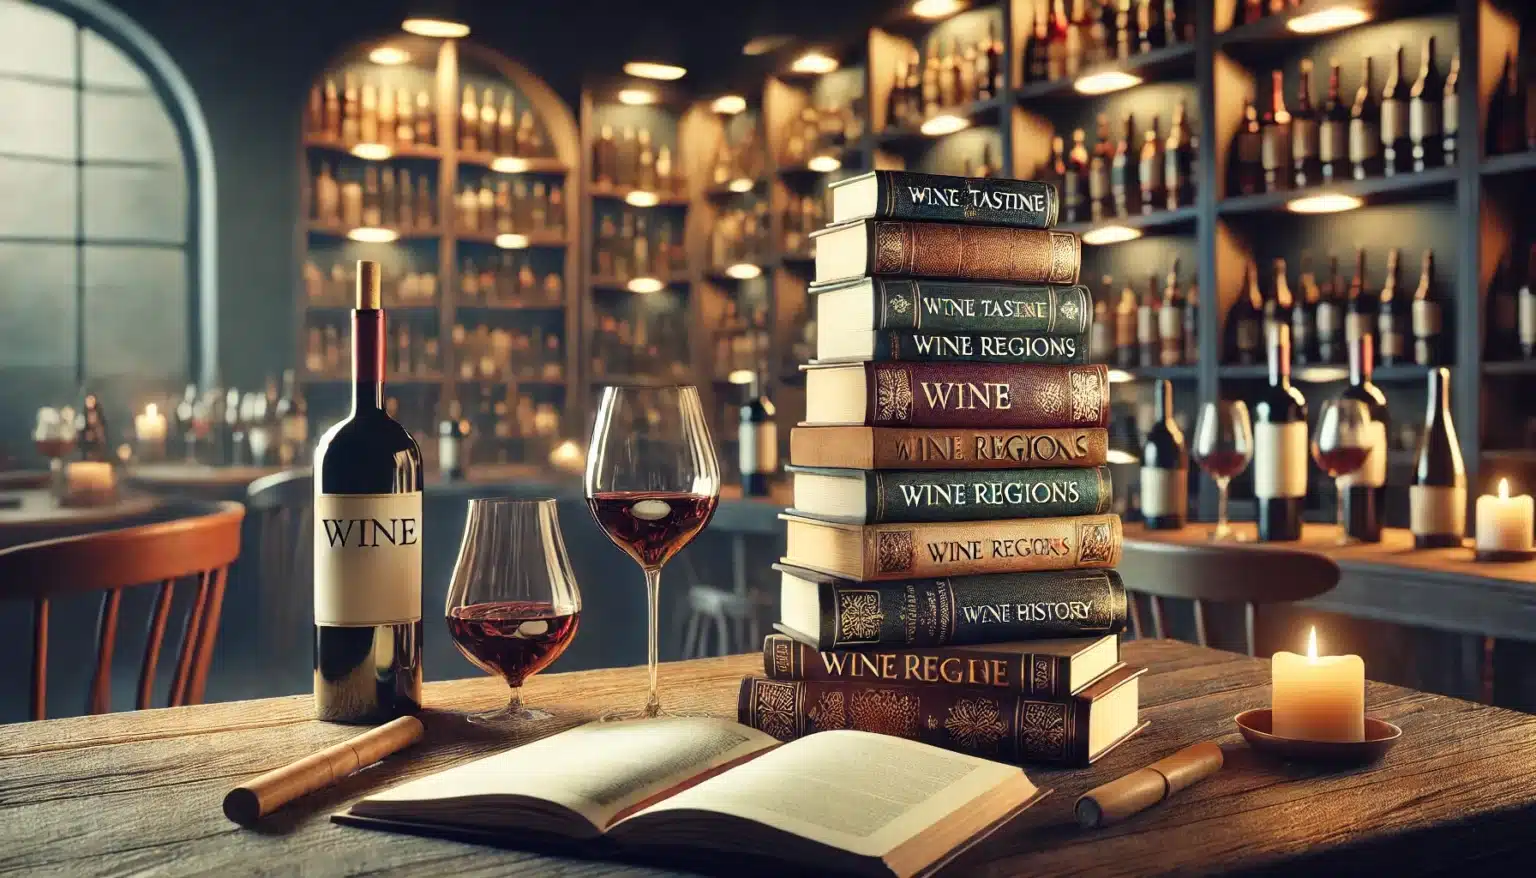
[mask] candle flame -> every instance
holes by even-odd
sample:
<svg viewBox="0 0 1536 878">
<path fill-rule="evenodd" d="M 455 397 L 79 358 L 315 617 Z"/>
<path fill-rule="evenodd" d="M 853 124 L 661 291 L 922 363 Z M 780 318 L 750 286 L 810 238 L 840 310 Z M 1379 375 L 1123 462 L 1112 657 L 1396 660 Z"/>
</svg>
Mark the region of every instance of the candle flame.
<svg viewBox="0 0 1536 878">
<path fill-rule="evenodd" d="M 1309 661 L 1315 662 L 1318 657 L 1317 639 L 1315 625 L 1310 630 L 1309 635 L 1307 655 Z"/>
<path fill-rule="evenodd" d="M 154 417 L 158 413 L 158 409 L 156 403 L 149 403 L 146 407 L 145 414 L 150 417 Z"/>
<path fill-rule="evenodd" d="M 1501 478 L 1499 485 L 1499 499 L 1506 500 L 1509 498 L 1508 478 Z"/>
</svg>

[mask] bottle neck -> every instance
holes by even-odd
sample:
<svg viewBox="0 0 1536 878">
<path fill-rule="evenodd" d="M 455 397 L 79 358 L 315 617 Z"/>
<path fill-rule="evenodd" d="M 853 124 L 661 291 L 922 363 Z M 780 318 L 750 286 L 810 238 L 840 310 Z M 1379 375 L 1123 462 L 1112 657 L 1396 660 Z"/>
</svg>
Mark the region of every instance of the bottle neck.
<svg viewBox="0 0 1536 878">
<path fill-rule="evenodd" d="M 1373 374 L 1373 336 L 1367 332 L 1361 332 L 1354 343 L 1350 345 L 1349 356 L 1350 385 L 1361 386 L 1371 383 Z"/>
<path fill-rule="evenodd" d="M 1155 422 L 1164 423 L 1170 420 L 1173 412 L 1173 390 L 1171 381 L 1161 379 L 1157 382 L 1153 400 L 1153 414 Z"/>
<path fill-rule="evenodd" d="M 1268 368 L 1270 384 L 1274 386 L 1289 386 L 1291 350 L 1290 328 L 1288 324 L 1281 322 L 1271 323 L 1268 350 Z"/>
<path fill-rule="evenodd" d="M 353 367 L 352 409 L 354 413 L 366 410 L 381 410 L 383 401 L 384 358 L 386 350 L 384 312 L 380 309 L 358 309 L 353 311 L 352 357 Z"/>
</svg>

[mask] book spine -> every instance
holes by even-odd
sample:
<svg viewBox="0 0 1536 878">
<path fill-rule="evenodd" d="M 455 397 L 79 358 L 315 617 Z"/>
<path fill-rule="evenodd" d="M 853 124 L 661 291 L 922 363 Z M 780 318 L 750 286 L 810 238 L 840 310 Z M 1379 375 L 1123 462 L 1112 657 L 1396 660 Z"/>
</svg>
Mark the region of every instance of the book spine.
<svg viewBox="0 0 1536 878">
<path fill-rule="evenodd" d="M 876 175 L 878 182 L 878 206 L 876 216 L 880 218 L 958 222 L 1036 229 L 1047 229 L 1056 222 L 1059 210 L 1055 187 L 1043 182 L 1008 179 L 966 179 L 900 171 L 878 171 Z"/>
<path fill-rule="evenodd" d="M 822 582 L 819 591 L 820 630 L 824 633 L 820 649 L 884 645 L 919 648 L 970 645 L 1049 638 L 1097 636 L 1119 633 L 1126 626 L 1127 598 L 1121 578 L 1115 571 L 1087 569 L 1000 575 L 957 576 L 889 583 Z"/>
<path fill-rule="evenodd" d="M 1028 284 L 1077 284 L 1080 265 L 1080 242 L 1075 234 L 1044 230 L 937 223 L 870 221 L 869 274 L 880 276 L 921 277 L 1003 281 Z"/>
<path fill-rule="evenodd" d="M 738 702 L 738 721 L 784 741 L 823 731 L 850 729 L 898 736 L 977 756 L 1011 762 L 1040 762 L 1056 764 L 1084 764 L 1087 760 L 1089 706 L 1076 699 L 1044 700 L 980 689 L 933 686 L 897 686 L 839 681 L 786 681 L 749 677 L 742 680 Z"/>
<path fill-rule="evenodd" d="M 1024 368 L 1008 364 L 951 363 L 935 364 L 867 363 L 866 368 L 867 416 L 868 426 L 1034 428 L 1063 427 L 1107 427 L 1109 408 L 1109 385 L 1105 365 L 1035 366 Z"/>
<path fill-rule="evenodd" d="M 942 649 L 927 649 L 895 651 L 873 649 L 861 650 L 821 651 L 779 633 L 764 639 L 764 674 L 771 679 L 819 682 L 844 680 L 909 685 L 990 688 L 1038 698 L 1067 697 L 1071 660 L 1069 656 Z"/>
<path fill-rule="evenodd" d="M 1105 513 L 1110 510 L 1112 495 L 1110 472 L 1108 467 L 1056 468 L 1020 471 L 872 472 L 865 474 L 868 522 L 939 522 L 1057 517 Z"/>
<path fill-rule="evenodd" d="M 879 580 L 1060 570 L 1113 568 L 1118 562 L 1122 547 L 1122 528 L 1118 515 L 1094 515 L 1077 517 L 948 523 L 866 525 L 863 529 L 863 580 Z"/>
<path fill-rule="evenodd" d="M 875 343 L 871 358 L 874 362 L 969 362 L 1060 365 L 1087 363 L 1086 339 L 1082 336 L 1060 336 L 1005 334 L 961 334 L 938 332 L 881 331 L 874 334 Z"/>
<path fill-rule="evenodd" d="M 800 466 L 875 469 L 938 470 L 975 469 L 1024 469 L 1067 466 L 1100 466 L 1107 461 L 1107 430 L 1059 428 L 1013 430 L 867 428 L 863 427 L 796 427 L 791 429 L 791 463 Z"/>
<path fill-rule="evenodd" d="M 1092 301 L 1088 288 L 1081 286 L 1015 285 L 916 279 L 874 279 L 873 284 L 876 296 L 875 329 L 951 332 L 1010 332 L 1073 336 L 1087 333 L 1092 322 Z"/>
</svg>

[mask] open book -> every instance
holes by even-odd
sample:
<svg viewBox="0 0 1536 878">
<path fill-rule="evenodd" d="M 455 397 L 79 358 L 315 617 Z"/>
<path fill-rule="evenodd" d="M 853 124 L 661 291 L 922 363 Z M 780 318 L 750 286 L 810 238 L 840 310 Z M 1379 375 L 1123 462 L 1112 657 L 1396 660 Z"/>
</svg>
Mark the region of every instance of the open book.
<svg viewBox="0 0 1536 878">
<path fill-rule="evenodd" d="M 927 873 L 1043 796 L 1020 769 L 894 737 L 855 731 L 829 731 L 784 744 L 751 728 L 715 718 L 669 718 L 656 720 L 585 725 L 370 796 L 335 818 L 339 822 L 419 831 L 433 827 L 478 831 L 482 837 L 515 845 L 525 834 L 594 844 L 594 854 L 606 846 L 618 853 L 671 849 L 736 857 L 768 857 L 821 872 L 902 877 Z"/>
</svg>

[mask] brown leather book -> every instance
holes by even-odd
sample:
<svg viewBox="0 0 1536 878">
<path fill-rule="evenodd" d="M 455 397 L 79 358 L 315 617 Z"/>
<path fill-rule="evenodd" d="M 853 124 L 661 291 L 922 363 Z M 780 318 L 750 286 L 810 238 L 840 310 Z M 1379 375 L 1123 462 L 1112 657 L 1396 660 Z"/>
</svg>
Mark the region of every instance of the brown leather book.
<svg viewBox="0 0 1536 878">
<path fill-rule="evenodd" d="M 943 223 L 860 220 L 814 232 L 816 255 L 816 284 L 831 283 L 869 275 L 885 277 L 922 277 L 1068 285 L 1077 283 L 1081 261 L 1080 241 L 1075 234 L 1057 231 Z"/>
<path fill-rule="evenodd" d="M 1021 469 L 1070 466 L 1100 466 L 1107 462 L 1107 430 L 1100 428 L 982 429 L 915 429 L 855 426 L 796 426 L 790 433 L 790 463 L 795 466 L 882 470 Z"/>
<path fill-rule="evenodd" d="M 785 681 L 748 677 L 742 680 L 738 703 L 738 721 L 786 742 L 821 731 L 851 729 L 897 736 L 972 755 L 1009 762 L 1036 762 L 1082 766 L 1092 762 L 1145 727 L 1139 720 L 1139 678 L 1147 670 L 1121 666 L 1068 698 L 1045 700 L 990 690 L 923 685 L 903 686 L 840 681 L 835 682 Z"/>
<path fill-rule="evenodd" d="M 844 365 L 806 367 L 806 423 L 813 425 L 862 425 L 878 427 L 1062 428 L 1069 427 L 1107 427 L 1110 407 L 1108 373 L 1103 364 L 1061 366 L 972 363 L 863 363 Z"/>
</svg>

